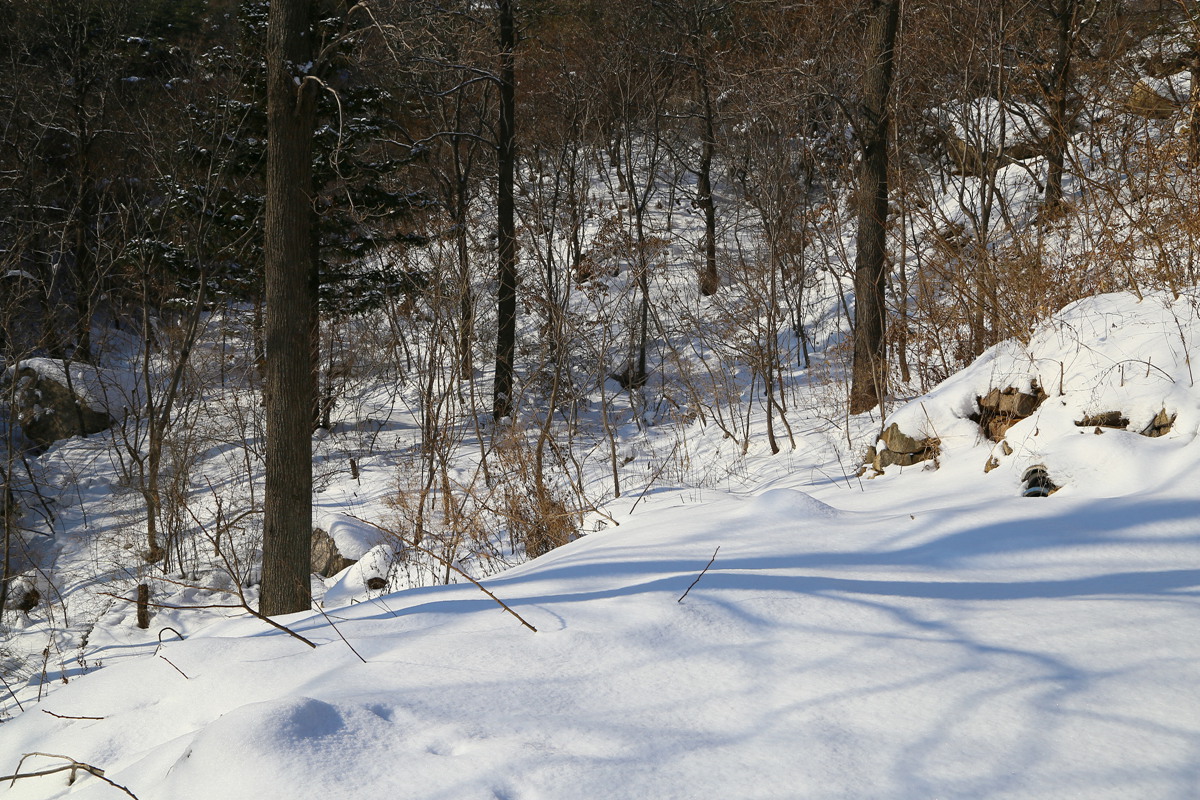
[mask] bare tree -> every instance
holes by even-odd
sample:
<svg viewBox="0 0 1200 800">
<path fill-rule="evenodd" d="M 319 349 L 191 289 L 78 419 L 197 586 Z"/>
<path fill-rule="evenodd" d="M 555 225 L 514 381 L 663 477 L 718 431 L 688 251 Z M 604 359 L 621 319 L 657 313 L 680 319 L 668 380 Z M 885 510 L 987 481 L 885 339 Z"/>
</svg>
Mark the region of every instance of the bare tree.
<svg viewBox="0 0 1200 800">
<path fill-rule="evenodd" d="M 863 71 L 861 105 L 858 131 L 862 154 L 857 193 L 858 227 L 855 272 L 855 299 L 854 356 L 850 403 L 850 413 L 862 413 L 881 403 L 887 384 L 885 333 L 886 228 L 888 204 L 888 160 L 890 111 L 889 106 L 900 5 L 899 0 L 871 0 L 864 40 L 866 63 Z"/>
<path fill-rule="evenodd" d="M 317 79 L 305 72 L 314 63 L 313 4 L 305 0 L 273 0 L 270 7 L 267 47 L 268 150 L 264 228 L 266 295 L 266 471 L 263 537 L 263 565 L 260 610 L 265 616 L 307 610 L 311 603 L 309 576 L 311 525 L 313 392 L 310 327 L 316 300 L 312 280 L 312 143 Z"/>
<path fill-rule="evenodd" d="M 498 199 L 497 203 L 498 245 L 497 333 L 493 403 L 493 416 L 497 421 L 513 413 L 513 381 L 516 329 L 517 261 L 514 189 L 516 158 L 515 111 L 515 77 L 514 54 L 516 43 L 514 12 L 515 0 L 497 0 L 500 55 L 499 84 L 500 96 L 497 141 Z"/>
</svg>

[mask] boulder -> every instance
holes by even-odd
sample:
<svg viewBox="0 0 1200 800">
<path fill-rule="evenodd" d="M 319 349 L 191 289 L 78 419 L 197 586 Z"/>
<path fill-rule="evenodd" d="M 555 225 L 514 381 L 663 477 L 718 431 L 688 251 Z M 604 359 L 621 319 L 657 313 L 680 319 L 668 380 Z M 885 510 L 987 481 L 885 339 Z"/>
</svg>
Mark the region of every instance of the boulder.
<svg viewBox="0 0 1200 800">
<path fill-rule="evenodd" d="M 310 561 L 311 571 L 324 577 L 331 577 L 357 561 L 344 557 L 339 551 L 337 545 L 332 536 L 321 528 L 314 528 L 311 540 L 311 557 Z"/>
<path fill-rule="evenodd" d="M 45 448 L 57 441 L 75 436 L 86 436 L 106 430 L 114 423 L 109 414 L 96 408 L 83 396 L 67 387 L 62 371 L 39 369 L 24 362 L 9 372 L 9 378 L 16 381 L 14 396 L 17 419 L 27 437 L 39 447 Z"/>
<path fill-rule="evenodd" d="M 35 577 L 29 574 L 15 575 L 9 580 L 8 589 L 4 604 L 4 609 L 28 613 L 38 605 L 41 599 L 41 595 Z"/>
<path fill-rule="evenodd" d="M 1176 419 L 1176 414 L 1168 414 L 1167 410 L 1164 408 L 1155 416 L 1148 426 L 1141 431 L 1141 435 L 1153 438 L 1161 437 L 1170 431 Z"/>
<path fill-rule="evenodd" d="M 885 446 L 881 449 L 874 447 L 868 448 L 866 463 L 877 472 L 882 472 L 889 466 L 912 466 L 935 457 L 940 453 L 940 439 L 928 437 L 918 439 L 901 431 L 895 422 L 881 433 L 879 439 Z"/>
<path fill-rule="evenodd" d="M 928 439 L 917 439 L 902 432 L 896 423 L 892 423 L 889 427 L 882 432 L 879 438 L 887 445 L 887 449 L 896 453 L 904 453 L 909 454 L 923 452 L 927 447 Z"/>
<path fill-rule="evenodd" d="M 1118 411 L 1109 411 L 1089 415 L 1085 415 L 1082 419 L 1075 422 L 1076 427 L 1091 427 L 1125 429 L 1128 425 L 1130 420 Z"/>
<path fill-rule="evenodd" d="M 1027 469 L 1023 475 L 1022 480 L 1024 486 L 1022 492 L 1022 497 L 1046 497 L 1056 492 L 1060 488 L 1050 477 L 1047 469 L 1044 465 L 1038 464 Z"/>
<path fill-rule="evenodd" d="M 1001 441 L 1013 425 L 1033 414 L 1047 396 L 1041 388 L 1034 383 L 1031 392 L 1023 392 L 1011 386 L 1002 390 L 993 388 L 985 395 L 977 398 L 979 413 L 971 417 L 979 424 L 982 431 L 991 441 Z"/>
</svg>

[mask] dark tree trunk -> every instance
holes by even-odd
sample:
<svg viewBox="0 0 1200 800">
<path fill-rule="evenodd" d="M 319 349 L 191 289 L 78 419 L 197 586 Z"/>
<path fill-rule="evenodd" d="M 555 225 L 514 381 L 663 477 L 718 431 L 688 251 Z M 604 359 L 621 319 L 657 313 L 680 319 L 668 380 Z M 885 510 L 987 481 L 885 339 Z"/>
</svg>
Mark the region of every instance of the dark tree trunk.
<svg viewBox="0 0 1200 800">
<path fill-rule="evenodd" d="M 497 152 L 498 182 L 498 280 L 497 301 L 498 321 L 493 400 L 493 418 L 498 420 L 511 415 L 513 410 L 513 381 L 516 327 L 517 265 L 514 194 L 516 152 L 515 137 L 515 84 L 514 53 L 516 41 L 513 5 L 515 0 L 498 0 L 500 59 L 500 93 Z"/>
<path fill-rule="evenodd" d="M 91 329 L 93 312 L 93 301 L 97 280 L 94 246 L 96 220 L 98 215 L 98 203 L 91 184 L 92 172 L 86 150 L 87 144 L 80 143 L 81 150 L 76 178 L 77 184 L 75 235 L 73 251 L 72 277 L 75 307 L 75 339 L 72 359 L 91 363 L 92 359 Z"/>
<path fill-rule="evenodd" d="M 1067 100 L 1078 5 L 1077 0 L 1059 0 L 1055 8 L 1054 17 L 1057 24 L 1057 43 L 1054 63 L 1051 71 L 1049 91 L 1050 118 L 1049 123 L 1050 147 L 1047 155 L 1048 165 L 1047 180 L 1045 190 L 1045 203 L 1048 208 L 1061 204 L 1063 197 L 1062 183 L 1069 124 Z"/>
<path fill-rule="evenodd" d="M 858 229 L 855 274 L 855 297 L 854 356 L 850 397 L 850 413 L 859 413 L 869 410 L 881 402 L 886 390 L 885 312 L 884 297 L 886 269 L 886 230 L 888 199 L 888 151 L 890 114 L 888 106 L 894 63 L 894 48 L 898 24 L 900 0 L 872 0 L 864 41 L 866 62 L 863 74 L 860 131 L 862 154 L 857 200 Z"/>
<path fill-rule="evenodd" d="M 263 541 L 263 563 L 260 611 L 267 616 L 309 610 L 311 602 L 309 577 L 311 532 L 313 386 L 312 373 L 311 323 L 315 301 L 312 288 L 312 155 L 314 112 L 314 83 L 297 72 L 296 66 L 313 62 L 312 5 L 309 0 L 273 0 L 270 7 L 267 43 L 268 95 L 268 146 L 264 240 L 266 315 L 264 333 L 266 356 L 266 470 Z"/>
<path fill-rule="evenodd" d="M 700 292 L 704 296 L 711 296 L 718 291 L 720 281 L 716 259 L 716 218 L 711 181 L 711 170 L 715 147 L 715 112 L 711 100 L 706 78 L 702 75 L 703 84 L 702 89 L 704 113 L 704 132 L 698 176 L 698 204 L 703 212 L 705 220 L 704 254 L 705 260 L 699 283 Z"/>
</svg>

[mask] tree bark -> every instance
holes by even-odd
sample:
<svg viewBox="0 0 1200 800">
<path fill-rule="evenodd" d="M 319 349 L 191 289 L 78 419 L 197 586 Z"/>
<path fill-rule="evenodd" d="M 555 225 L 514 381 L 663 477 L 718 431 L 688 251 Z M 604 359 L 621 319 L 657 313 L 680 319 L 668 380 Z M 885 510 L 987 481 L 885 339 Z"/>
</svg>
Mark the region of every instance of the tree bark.
<svg viewBox="0 0 1200 800">
<path fill-rule="evenodd" d="M 1050 146 L 1047 156 L 1048 166 L 1045 194 L 1045 205 L 1050 208 L 1061 204 L 1063 197 L 1062 183 L 1068 132 L 1068 92 L 1078 5 L 1077 0 L 1059 0 L 1055 9 L 1054 16 L 1057 27 L 1057 44 L 1050 84 L 1050 118 L 1049 122 Z"/>
<path fill-rule="evenodd" d="M 888 202 L 888 150 L 890 114 L 888 104 L 892 80 L 900 0 L 872 0 L 864 39 L 866 60 L 863 77 L 860 134 L 862 153 L 857 200 L 858 229 L 855 274 L 855 297 L 854 356 L 850 397 L 850 413 L 863 413 L 880 403 L 886 391 L 887 373 L 885 342 L 885 323 L 886 229 Z"/>
<path fill-rule="evenodd" d="M 514 192 L 516 152 L 515 137 L 515 82 L 514 53 L 516 42 L 513 0 L 498 0 L 500 59 L 500 95 L 497 152 L 498 184 L 498 280 L 497 301 L 498 321 L 493 398 L 493 418 L 498 420 L 512 415 L 513 408 L 513 381 L 516 327 L 517 265 Z"/>
<path fill-rule="evenodd" d="M 263 565 L 260 610 L 266 617 L 310 609 L 310 577 L 313 395 L 311 329 L 315 299 L 312 284 L 312 149 L 315 84 L 302 71 L 313 62 L 312 5 L 309 0 L 273 0 L 270 6 L 267 41 L 268 99 L 268 144 L 264 238 L 266 314 L 264 335 L 266 354 L 266 469 L 263 540 Z"/>
<path fill-rule="evenodd" d="M 704 266 L 699 283 L 700 292 L 704 297 L 713 295 L 718 291 L 720 282 L 716 258 L 716 216 L 712 190 L 711 175 L 715 146 L 715 112 L 707 83 L 707 76 L 703 75 L 699 77 L 702 83 L 702 97 L 704 113 L 704 127 L 698 183 L 697 201 L 704 214 L 705 224 L 704 249 Z"/>
</svg>

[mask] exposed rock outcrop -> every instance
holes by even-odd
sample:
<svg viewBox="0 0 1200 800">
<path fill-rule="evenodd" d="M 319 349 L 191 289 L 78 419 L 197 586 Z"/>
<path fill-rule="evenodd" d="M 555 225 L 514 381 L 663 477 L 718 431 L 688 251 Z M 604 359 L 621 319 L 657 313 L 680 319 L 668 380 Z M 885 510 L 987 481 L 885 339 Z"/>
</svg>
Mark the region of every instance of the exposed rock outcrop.
<svg viewBox="0 0 1200 800">
<path fill-rule="evenodd" d="M 27 613 L 36 607 L 42 599 L 34 576 L 27 574 L 13 576 L 9 581 L 4 604 L 4 610 L 20 611 Z"/>
<path fill-rule="evenodd" d="M 1176 420 L 1176 414 L 1169 414 L 1165 408 L 1156 415 L 1147 427 L 1143 429 L 1140 433 L 1144 436 L 1155 438 L 1163 436 L 1171 430 Z"/>
<path fill-rule="evenodd" d="M 868 465 L 878 472 L 883 472 L 887 466 L 911 466 L 936 457 L 939 452 L 940 440 L 933 437 L 917 438 L 901 431 L 897 424 L 893 423 L 881 433 L 879 440 L 885 446 L 881 448 L 877 446 L 868 449 L 867 460 Z"/>
<path fill-rule="evenodd" d="M 311 571 L 324 577 L 331 577 L 357 561 L 344 557 L 339 551 L 336 543 L 330 534 L 320 528 L 314 528 L 311 540 Z"/>
<path fill-rule="evenodd" d="M 979 413 L 970 417 L 979 424 L 982 431 L 991 441 L 1000 442 L 1012 426 L 1033 414 L 1048 396 L 1035 382 L 1031 392 L 1023 392 L 1014 387 L 1009 387 L 1002 390 L 993 388 L 985 396 L 977 397 Z"/>
<path fill-rule="evenodd" d="M 57 441 L 79 435 L 86 436 L 106 430 L 114 421 L 105 411 L 96 409 L 77 389 L 73 391 L 51 370 L 39 369 L 24 362 L 8 373 L 9 380 L 16 380 L 14 396 L 17 419 L 27 437 L 37 446 L 45 448 Z"/>
<path fill-rule="evenodd" d="M 1082 419 L 1075 422 L 1076 427 L 1095 427 L 1104 428 L 1123 429 L 1127 427 L 1130 420 L 1119 411 L 1108 411 L 1094 414 L 1085 415 Z"/>
</svg>

